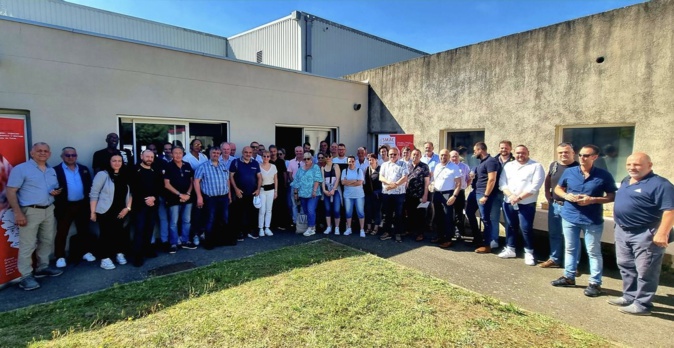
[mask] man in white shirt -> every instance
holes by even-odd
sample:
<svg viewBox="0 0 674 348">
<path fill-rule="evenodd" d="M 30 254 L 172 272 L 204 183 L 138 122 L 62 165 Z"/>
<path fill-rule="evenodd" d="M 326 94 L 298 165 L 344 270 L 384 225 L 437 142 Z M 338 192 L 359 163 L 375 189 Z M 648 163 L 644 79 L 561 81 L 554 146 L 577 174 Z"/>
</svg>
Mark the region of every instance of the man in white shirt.
<svg viewBox="0 0 674 348">
<path fill-rule="evenodd" d="M 338 145 L 338 156 L 337 158 L 333 158 L 333 163 L 338 164 L 347 164 L 346 149 L 346 148 L 345 144 L 341 143 L 339 144 Z"/>
<path fill-rule="evenodd" d="M 461 185 L 461 170 L 457 165 L 450 161 L 450 152 L 446 149 L 442 149 L 439 156 L 440 160 L 434 168 L 433 179 L 433 204 L 435 208 L 435 216 L 437 223 L 437 238 L 431 242 L 439 243 L 440 247 L 445 249 L 451 247 L 452 243 L 451 239 L 454 234 L 454 205 L 457 200 L 457 196 L 460 191 Z"/>
<path fill-rule="evenodd" d="M 393 223 L 395 230 L 395 237 L 397 242 L 402 242 L 402 232 L 404 227 L 403 218 L 403 208 L 406 192 L 406 184 L 409 173 L 409 166 L 398 161 L 399 152 L 397 148 L 393 147 L 389 150 L 389 161 L 381 165 L 379 178 L 383 187 L 382 193 L 383 207 L 383 211 L 386 216 L 383 228 L 385 232 L 379 239 L 384 240 L 391 239 Z"/>
<path fill-rule="evenodd" d="M 364 174 L 369 166 L 369 162 L 366 157 L 366 149 L 363 147 L 359 147 L 357 150 L 356 162 L 355 163 L 356 167 L 360 169 L 361 170 Z"/>
<path fill-rule="evenodd" d="M 470 176 L 470 168 L 467 163 L 462 162 L 458 151 L 450 151 L 450 161 L 459 167 L 461 174 L 461 187 L 458 193 L 456 201 L 454 205 L 454 212 L 456 225 L 459 229 L 457 238 L 465 234 L 465 218 L 464 211 L 466 204 L 465 189 L 470 185 L 472 180 Z"/>
<path fill-rule="evenodd" d="M 533 251 L 533 225 L 536 209 L 536 201 L 539 191 L 545 180 L 545 174 L 543 166 L 539 163 L 530 159 L 528 147 L 520 145 L 515 148 L 515 161 L 505 162 L 499 181 L 499 188 L 504 194 L 503 209 L 507 224 L 506 235 L 506 247 L 498 256 L 502 258 L 512 258 L 516 257 L 515 249 L 517 235 L 520 229 L 524 238 L 525 264 L 533 266 L 535 262 Z"/>
</svg>

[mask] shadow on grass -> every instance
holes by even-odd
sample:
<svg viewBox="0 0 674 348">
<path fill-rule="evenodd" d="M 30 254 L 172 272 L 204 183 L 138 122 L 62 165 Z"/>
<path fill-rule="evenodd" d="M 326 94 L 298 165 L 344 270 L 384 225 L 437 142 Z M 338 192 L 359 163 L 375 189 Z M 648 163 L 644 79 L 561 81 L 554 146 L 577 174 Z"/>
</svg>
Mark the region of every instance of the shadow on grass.
<svg viewBox="0 0 674 348">
<path fill-rule="evenodd" d="M 148 279 L 144 281 L 117 286 L 92 294 L 62 300 L 51 303 L 33 306 L 0 314 L 0 347 L 10 347 L 25 346 L 32 342 L 51 339 L 68 332 L 91 331 L 122 321 L 140 318 L 163 310 L 180 302 L 232 287 L 260 278 L 276 275 L 293 269 L 312 266 L 321 263 L 362 254 L 356 250 L 324 239 L 315 242 L 280 249 L 237 260 L 225 261 L 186 272 Z"/>
</svg>

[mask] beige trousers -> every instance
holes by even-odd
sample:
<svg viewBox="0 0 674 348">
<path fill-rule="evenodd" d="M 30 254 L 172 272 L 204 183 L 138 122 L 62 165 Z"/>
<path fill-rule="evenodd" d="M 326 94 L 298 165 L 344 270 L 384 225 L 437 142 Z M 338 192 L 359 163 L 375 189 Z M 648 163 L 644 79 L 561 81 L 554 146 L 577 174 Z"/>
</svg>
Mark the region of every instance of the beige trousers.
<svg viewBox="0 0 674 348">
<path fill-rule="evenodd" d="M 43 209 L 24 207 L 21 208 L 27 220 L 27 225 L 20 228 L 19 244 L 18 267 L 19 271 L 23 277 L 31 275 L 33 270 L 32 263 L 32 255 L 36 250 L 37 264 L 36 270 L 41 270 L 48 267 L 50 254 L 52 253 L 56 229 L 56 222 L 54 214 L 54 205 L 52 204 L 49 208 Z"/>
</svg>

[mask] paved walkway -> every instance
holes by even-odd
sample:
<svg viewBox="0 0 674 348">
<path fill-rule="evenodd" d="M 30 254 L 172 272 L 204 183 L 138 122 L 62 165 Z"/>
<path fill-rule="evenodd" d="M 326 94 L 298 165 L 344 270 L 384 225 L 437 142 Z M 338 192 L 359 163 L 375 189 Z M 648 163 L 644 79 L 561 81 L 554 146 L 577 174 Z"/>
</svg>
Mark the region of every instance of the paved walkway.
<svg viewBox="0 0 674 348">
<path fill-rule="evenodd" d="M 334 240 L 424 272 L 470 290 L 497 298 L 505 302 L 512 302 L 525 309 L 554 317 L 570 325 L 581 328 L 622 344 L 636 347 L 649 346 L 674 346 L 674 340 L 671 335 L 674 324 L 674 276 L 670 274 L 663 275 L 656 299 L 656 308 L 652 317 L 635 317 L 622 314 L 614 307 L 605 303 L 609 296 L 620 296 L 621 283 L 617 269 L 611 265 L 611 256 L 605 256 L 604 290 L 608 296 L 590 298 L 583 296 L 588 274 L 579 277 L 577 288 L 555 288 L 549 285 L 550 281 L 561 275 L 561 269 L 543 269 L 524 265 L 522 258 L 502 260 L 495 255 L 479 255 L 460 243 L 451 250 L 442 250 L 426 242 L 418 243 L 409 240 L 399 243 L 384 241 L 371 237 L 363 239 L 353 236 L 329 236 Z M 209 252 L 203 249 L 179 251 L 176 255 L 161 254 L 158 258 L 149 260 L 143 267 L 121 266 L 112 271 L 101 270 L 96 262 L 68 266 L 63 276 L 41 280 L 42 288 L 27 293 L 15 286 L 1 290 L 0 312 L 101 290 L 119 284 L 147 279 L 149 270 L 172 263 L 183 262 L 192 262 L 198 266 L 207 265 L 217 261 L 235 259 L 278 248 L 302 243 L 324 237 L 320 235 L 308 238 L 287 233 L 277 233 L 274 237 L 255 240 L 247 239 L 235 247 L 221 247 Z M 541 260 L 545 257 L 545 241 L 541 239 Z M 582 269 L 587 274 L 587 263 L 581 263 Z"/>
</svg>

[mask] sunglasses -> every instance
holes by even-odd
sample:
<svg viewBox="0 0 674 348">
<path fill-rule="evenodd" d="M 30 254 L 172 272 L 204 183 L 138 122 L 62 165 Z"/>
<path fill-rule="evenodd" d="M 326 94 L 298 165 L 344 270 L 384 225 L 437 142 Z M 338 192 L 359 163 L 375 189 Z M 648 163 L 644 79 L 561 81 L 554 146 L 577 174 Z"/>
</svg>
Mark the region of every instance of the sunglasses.
<svg viewBox="0 0 674 348">
<path fill-rule="evenodd" d="M 318 160 L 322 160 L 326 158 L 324 157 L 318 157 Z"/>
<path fill-rule="evenodd" d="M 312 159 L 310 158 L 305 158 L 304 161 L 312 161 Z"/>
<path fill-rule="evenodd" d="M 586 158 L 596 155 L 594 154 L 579 154 L 579 157 Z"/>
<path fill-rule="evenodd" d="M 65 157 L 72 158 L 76 158 L 79 156 L 76 154 L 64 154 Z"/>
<path fill-rule="evenodd" d="M 398 154 L 396 153 L 391 153 L 389 154 L 390 158 L 392 156 L 398 156 Z"/>
</svg>

